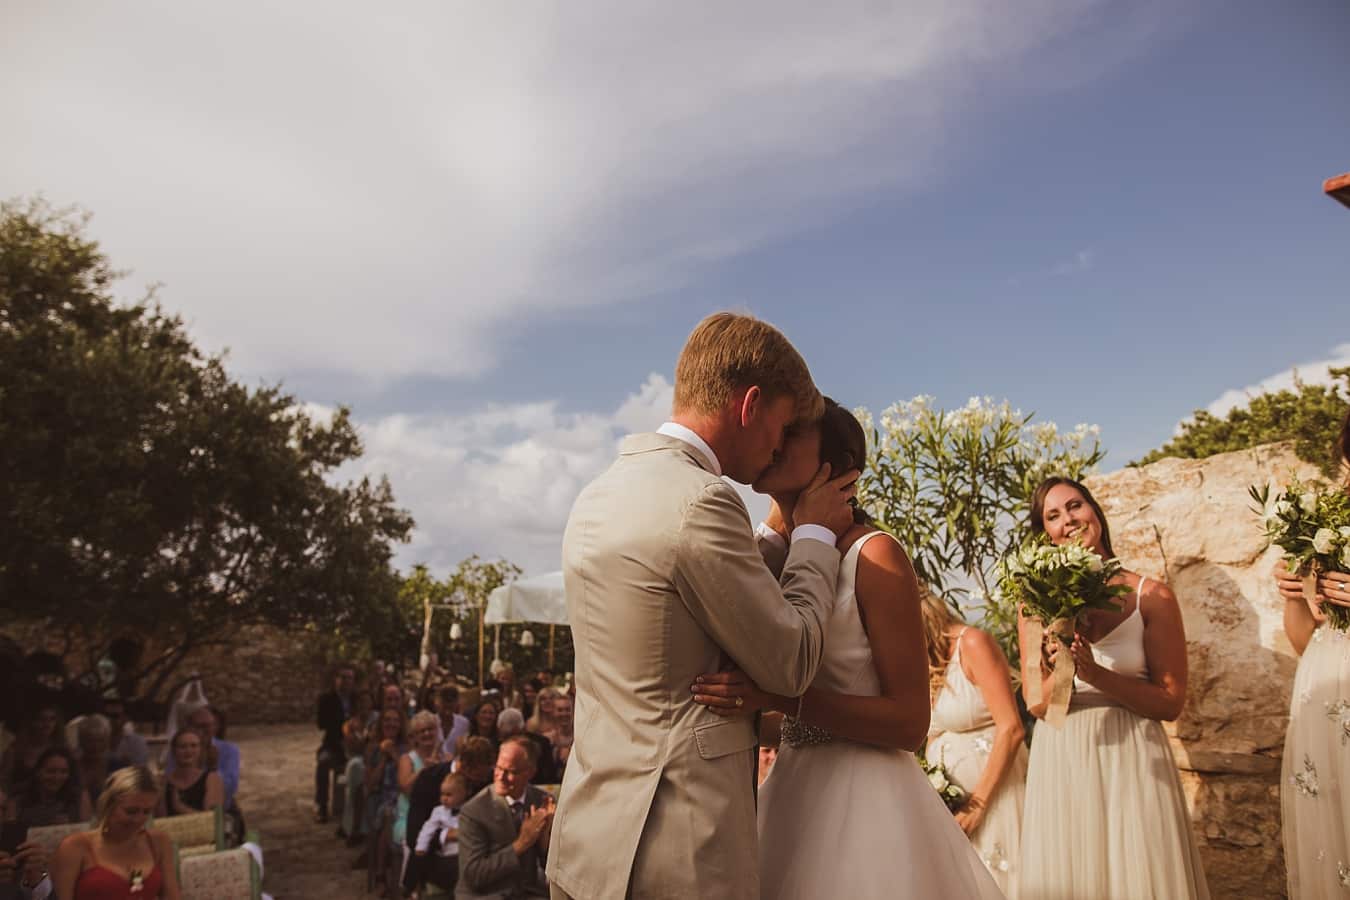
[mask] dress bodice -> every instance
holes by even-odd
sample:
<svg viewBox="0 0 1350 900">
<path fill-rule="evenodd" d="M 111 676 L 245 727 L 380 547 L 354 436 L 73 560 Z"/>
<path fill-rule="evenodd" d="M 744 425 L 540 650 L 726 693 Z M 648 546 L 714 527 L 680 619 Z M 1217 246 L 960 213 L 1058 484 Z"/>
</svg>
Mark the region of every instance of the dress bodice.
<svg viewBox="0 0 1350 900">
<path fill-rule="evenodd" d="M 818 689 L 860 696 L 878 696 L 880 692 L 879 680 L 873 661 L 871 646 L 863 626 L 856 599 L 856 574 L 862 546 L 872 539 L 895 540 L 883 531 L 876 531 L 860 537 L 848 550 L 841 561 L 833 605 L 826 622 L 823 659 L 812 685 Z"/>
<path fill-rule="evenodd" d="M 979 690 L 966 675 L 961 664 L 961 639 L 964 634 L 964 627 L 955 642 L 955 648 L 946 670 L 944 684 L 933 706 L 930 724 L 930 735 L 947 732 L 962 732 L 986 728 L 994 725 L 992 714 L 985 703 Z"/>
<path fill-rule="evenodd" d="M 1092 644 L 1093 655 L 1098 664 L 1111 671 L 1127 677 L 1146 680 L 1150 677 L 1144 647 L 1144 625 L 1139 598 L 1148 579 L 1141 578 L 1136 592 L 1134 610 L 1101 639 Z M 1098 697 L 1105 697 L 1100 690 L 1075 677 L 1073 693 Z"/>
</svg>

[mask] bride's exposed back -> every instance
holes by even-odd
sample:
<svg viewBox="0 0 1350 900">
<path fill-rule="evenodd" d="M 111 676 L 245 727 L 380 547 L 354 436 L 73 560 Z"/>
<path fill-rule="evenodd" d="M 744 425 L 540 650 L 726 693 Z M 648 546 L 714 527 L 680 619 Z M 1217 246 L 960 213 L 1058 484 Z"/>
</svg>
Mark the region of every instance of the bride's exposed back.
<svg viewBox="0 0 1350 900">
<path fill-rule="evenodd" d="M 725 715 L 741 715 L 756 707 L 784 712 L 783 747 L 761 790 L 758 811 L 762 899 L 848 897 L 863 900 L 898 897 L 997 898 L 1002 895 L 966 837 L 926 779 L 912 752 L 923 743 L 929 723 L 928 669 L 917 582 L 911 564 L 900 545 L 858 509 L 853 526 L 837 542 L 842 555 L 833 604 L 828 613 L 824 657 L 811 687 L 799 698 L 766 694 L 739 672 L 706 675 L 695 686 L 696 699 Z M 790 435 L 779 458 L 753 485 L 774 498 L 773 509 L 761 532 L 786 550 L 797 495 L 824 461 L 838 472 L 862 465 L 866 442 L 860 425 L 848 411 L 827 398 L 822 419 Z"/>
</svg>

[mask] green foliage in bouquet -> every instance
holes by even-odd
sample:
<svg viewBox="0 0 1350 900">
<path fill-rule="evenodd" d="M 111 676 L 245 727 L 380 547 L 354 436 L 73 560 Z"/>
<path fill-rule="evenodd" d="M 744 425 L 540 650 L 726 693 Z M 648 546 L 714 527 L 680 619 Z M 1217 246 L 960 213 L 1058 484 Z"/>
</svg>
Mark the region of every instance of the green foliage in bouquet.
<svg viewBox="0 0 1350 900">
<path fill-rule="evenodd" d="M 965 791 L 953 782 L 942 758 L 935 763 L 929 761 L 924 753 L 918 752 L 915 756 L 926 775 L 930 784 L 937 792 L 950 812 L 955 813 L 963 809 L 968 799 Z"/>
<path fill-rule="evenodd" d="M 1336 479 L 1340 464 L 1339 455 L 1331 451 L 1350 406 L 1350 367 L 1330 368 L 1331 377 L 1342 384 L 1320 385 L 1296 381 L 1293 388 L 1253 396 L 1247 404 L 1219 417 L 1204 410 L 1197 410 L 1191 419 L 1182 424 L 1178 435 L 1162 447 L 1147 454 L 1132 465 L 1144 465 L 1165 457 L 1200 458 L 1292 439 L 1299 458 L 1318 466 L 1328 478 Z"/>
<path fill-rule="evenodd" d="M 1307 485 L 1295 479 L 1285 490 L 1277 492 L 1270 486 L 1250 487 L 1249 493 L 1258 506 L 1255 511 L 1261 518 L 1262 526 L 1269 543 L 1282 548 L 1288 568 L 1302 578 L 1333 570 L 1350 572 L 1350 493 L 1320 485 Z M 1345 632 L 1350 626 L 1350 609 L 1325 603 L 1321 608 L 1334 628 Z"/>
<path fill-rule="evenodd" d="M 1004 557 L 999 566 L 999 587 L 1003 597 L 1012 604 L 1024 606 L 1028 614 L 1048 624 L 1058 620 L 1074 620 L 1081 611 L 1090 609 L 1119 610 L 1119 598 L 1132 592 L 1127 585 L 1110 583 L 1122 570 L 1120 562 L 1114 558 L 1104 560 L 1094 552 L 1076 543 L 1055 545 L 1042 535 L 1037 535 L 1023 543 L 1020 548 Z"/>
</svg>

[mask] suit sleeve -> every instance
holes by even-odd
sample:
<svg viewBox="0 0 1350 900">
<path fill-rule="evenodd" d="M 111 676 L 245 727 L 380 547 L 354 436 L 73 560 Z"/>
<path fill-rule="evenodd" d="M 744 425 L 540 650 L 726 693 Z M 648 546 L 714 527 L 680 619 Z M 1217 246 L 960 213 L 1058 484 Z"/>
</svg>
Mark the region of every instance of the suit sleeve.
<svg viewBox="0 0 1350 900">
<path fill-rule="evenodd" d="M 492 836 L 486 824 L 467 809 L 461 813 L 458 833 L 460 861 L 460 876 L 475 893 L 485 893 L 491 890 L 505 879 L 516 874 L 521 864 L 510 842 L 496 850 L 492 849 Z"/>
<path fill-rule="evenodd" d="M 816 540 L 798 540 L 789 547 L 780 584 L 767 567 L 751 530 L 744 505 L 731 486 L 719 481 L 708 485 L 688 509 L 677 538 L 675 582 L 681 597 L 691 614 L 714 640 L 763 690 L 787 696 L 802 695 L 814 677 L 822 657 L 825 620 L 833 598 L 840 557 L 835 547 Z"/>
<path fill-rule="evenodd" d="M 755 531 L 755 537 L 758 549 L 765 564 L 776 578 L 780 578 L 785 567 L 788 550 L 787 542 L 780 535 L 773 533 L 771 537 L 762 526 Z"/>
</svg>

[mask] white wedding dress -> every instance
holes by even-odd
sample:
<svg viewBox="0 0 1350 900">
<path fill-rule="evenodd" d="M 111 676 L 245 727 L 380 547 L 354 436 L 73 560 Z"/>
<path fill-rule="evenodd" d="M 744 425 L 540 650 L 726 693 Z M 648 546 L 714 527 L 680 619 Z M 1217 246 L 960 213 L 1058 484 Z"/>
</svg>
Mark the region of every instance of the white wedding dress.
<svg viewBox="0 0 1350 900">
<path fill-rule="evenodd" d="M 762 900 L 818 900 L 834 897 L 873 900 L 907 897 L 960 900 L 1004 897 L 974 849 L 925 776 L 912 753 L 836 739 L 823 743 L 784 743 L 759 795 L 758 819 Z M 866 540 L 893 540 L 882 532 L 873 532 L 854 543 L 841 562 L 834 607 L 828 617 L 823 661 L 812 686 L 826 691 L 875 697 L 881 692 L 869 643 L 858 614 L 854 586 L 859 554 Z"/>
</svg>

